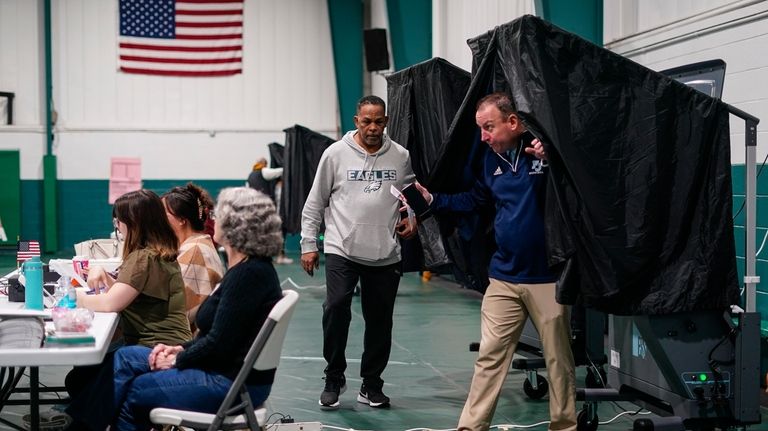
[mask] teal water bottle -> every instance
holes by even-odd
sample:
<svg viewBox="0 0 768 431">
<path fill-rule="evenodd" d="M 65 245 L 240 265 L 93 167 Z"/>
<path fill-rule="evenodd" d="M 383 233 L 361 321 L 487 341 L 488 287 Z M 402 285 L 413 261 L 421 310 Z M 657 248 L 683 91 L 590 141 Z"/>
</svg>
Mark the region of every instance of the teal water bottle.
<svg viewBox="0 0 768 431">
<path fill-rule="evenodd" d="M 25 278 L 25 305 L 26 309 L 35 310 L 43 310 L 43 265 L 39 256 L 35 256 L 26 260 L 22 265 L 22 272 Z"/>
</svg>

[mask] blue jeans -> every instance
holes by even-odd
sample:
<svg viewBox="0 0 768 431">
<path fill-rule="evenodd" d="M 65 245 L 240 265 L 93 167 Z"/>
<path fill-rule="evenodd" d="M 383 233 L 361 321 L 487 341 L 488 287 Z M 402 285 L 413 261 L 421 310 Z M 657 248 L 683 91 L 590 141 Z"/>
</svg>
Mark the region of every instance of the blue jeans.
<svg viewBox="0 0 768 431">
<path fill-rule="evenodd" d="M 99 377 L 88 387 L 88 391 L 73 401 L 67 411 L 76 419 L 86 424 L 92 429 L 103 430 L 107 425 L 112 424 L 111 430 L 146 430 L 152 427 L 149 417 L 150 410 L 157 407 L 173 408 L 208 413 L 216 412 L 232 384 L 232 380 L 220 374 L 195 369 L 150 371 L 147 359 L 152 349 L 141 346 L 131 346 L 120 349 L 114 354 L 113 367 L 103 367 Z M 248 390 L 254 406 L 262 405 L 269 394 L 272 385 L 249 386 Z"/>
</svg>

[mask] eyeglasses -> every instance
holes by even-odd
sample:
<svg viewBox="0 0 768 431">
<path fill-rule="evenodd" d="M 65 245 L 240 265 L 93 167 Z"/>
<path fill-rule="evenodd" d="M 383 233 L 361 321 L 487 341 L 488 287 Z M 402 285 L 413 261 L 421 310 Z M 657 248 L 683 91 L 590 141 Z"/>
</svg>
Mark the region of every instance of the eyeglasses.
<svg viewBox="0 0 768 431">
<path fill-rule="evenodd" d="M 116 218 L 113 218 L 114 236 L 118 241 L 122 241 L 123 240 L 123 236 L 119 229 L 119 225 L 120 221 Z"/>
</svg>

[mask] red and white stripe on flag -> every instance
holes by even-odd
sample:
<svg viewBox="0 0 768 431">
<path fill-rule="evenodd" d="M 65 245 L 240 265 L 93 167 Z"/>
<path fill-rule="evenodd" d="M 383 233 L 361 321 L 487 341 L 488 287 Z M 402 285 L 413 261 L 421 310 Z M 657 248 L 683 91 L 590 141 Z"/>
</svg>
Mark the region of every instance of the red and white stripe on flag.
<svg viewBox="0 0 768 431">
<path fill-rule="evenodd" d="M 121 72 L 173 76 L 224 76 L 242 73 L 243 31 L 243 0 L 120 0 L 119 65 Z"/>
<path fill-rule="evenodd" d="M 32 257 L 41 255 L 40 249 L 40 245 L 38 241 L 17 241 L 17 262 L 22 262 Z"/>
</svg>

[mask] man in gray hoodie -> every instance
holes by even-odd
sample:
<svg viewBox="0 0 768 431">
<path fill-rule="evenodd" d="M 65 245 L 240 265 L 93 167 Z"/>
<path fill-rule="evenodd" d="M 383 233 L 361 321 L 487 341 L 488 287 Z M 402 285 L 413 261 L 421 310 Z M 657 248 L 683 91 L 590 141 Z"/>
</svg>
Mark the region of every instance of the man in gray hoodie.
<svg viewBox="0 0 768 431">
<path fill-rule="evenodd" d="M 382 391 L 383 381 L 381 377 L 390 356 L 394 304 L 401 275 L 400 262 L 400 247 L 396 236 L 410 239 L 416 232 L 416 226 L 401 218 L 398 211 L 401 203 L 389 192 L 392 185 L 399 190 L 415 180 L 408 151 L 390 139 L 384 132 L 388 119 L 385 114 L 385 102 L 377 96 L 367 96 L 359 99 L 354 119 L 356 130 L 347 132 L 341 140 L 331 145 L 322 155 L 314 181 L 302 212 L 301 265 L 311 276 L 319 265 L 317 238 L 323 217 L 325 221 L 326 300 L 323 305 L 323 352 L 327 365 L 325 369 L 325 387 L 318 402 L 322 409 L 335 409 L 339 407 L 339 395 L 346 390 L 345 370 L 347 366 L 345 352 L 351 318 L 351 302 L 355 286 L 360 282 L 360 297 L 365 324 L 364 347 L 361 364 L 362 385 L 357 400 L 373 407 L 388 407 L 390 400 Z"/>
</svg>

